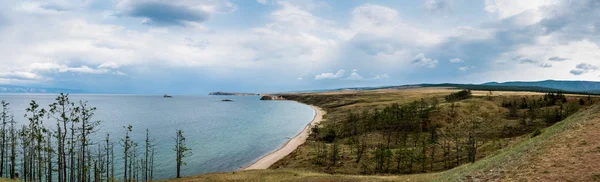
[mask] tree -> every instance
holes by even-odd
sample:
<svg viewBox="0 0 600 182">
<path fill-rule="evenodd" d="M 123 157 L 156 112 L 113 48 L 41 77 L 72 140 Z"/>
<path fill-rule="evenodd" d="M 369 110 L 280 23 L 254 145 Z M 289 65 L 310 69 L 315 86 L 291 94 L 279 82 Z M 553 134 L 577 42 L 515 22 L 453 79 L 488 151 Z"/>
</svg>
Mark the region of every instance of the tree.
<svg viewBox="0 0 600 182">
<path fill-rule="evenodd" d="M 30 150 L 29 152 L 30 145 L 29 134 L 28 134 L 30 130 L 27 126 L 28 125 L 22 125 L 21 129 L 19 129 L 18 133 L 18 137 L 20 141 L 21 145 L 21 153 L 23 154 L 21 167 L 21 171 L 23 175 L 23 179 L 26 181 L 31 181 L 31 179 L 29 179 L 30 162 Z"/>
<path fill-rule="evenodd" d="M 70 102 L 68 95 L 62 93 L 55 99 L 55 103 L 50 104 L 49 116 L 57 120 L 56 126 L 57 125 L 56 137 L 57 141 L 57 150 L 56 150 L 58 154 L 57 158 L 58 170 L 58 182 L 66 181 L 67 173 L 66 160 L 67 160 L 65 147 L 66 148 L 67 125 L 71 120 L 70 116 L 72 116 L 73 111 L 74 103 Z"/>
<path fill-rule="evenodd" d="M 176 153 L 176 164 L 177 168 L 176 170 L 177 174 L 175 177 L 180 178 L 181 165 L 187 165 L 185 164 L 187 163 L 183 162 L 184 158 L 190 156 L 191 154 L 191 149 L 187 147 L 185 138 L 183 135 L 183 131 L 181 130 L 177 130 L 175 140 L 176 142 L 174 150 Z"/>
<path fill-rule="evenodd" d="M 5 157 L 7 146 L 6 148 L 7 138 L 7 133 L 6 126 L 9 121 L 10 118 L 8 108 L 9 102 L 8 104 L 5 100 L 1 101 L 2 111 L 0 115 L 1 120 L 2 124 L 2 127 L 0 131 L 0 159 L 0 176 L 4 176 L 5 170 Z"/>
<path fill-rule="evenodd" d="M 430 170 L 433 171 L 433 165 L 435 161 L 436 148 L 438 144 L 438 125 L 434 125 L 434 126 L 430 128 L 430 137 L 428 142 L 431 146 L 431 151 L 430 160 L 431 158 L 430 166 Z"/>
<path fill-rule="evenodd" d="M 453 102 L 467 99 L 472 97 L 472 94 L 470 90 L 464 90 L 454 93 L 451 94 L 445 97 L 446 101 L 451 102 Z"/>
<path fill-rule="evenodd" d="M 46 163 L 47 167 L 46 172 L 47 172 L 46 181 L 48 182 L 52 182 L 53 178 L 52 173 L 53 169 L 52 160 L 52 155 L 54 152 L 53 148 L 52 147 L 52 136 L 51 132 L 48 132 L 47 135 L 47 141 L 45 150 L 46 154 Z"/>
<path fill-rule="evenodd" d="M 91 119 L 93 116 L 96 109 L 95 107 L 88 107 L 87 102 L 81 101 L 79 103 L 79 114 L 78 118 L 81 123 L 80 133 L 81 139 L 80 143 L 81 151 L 83 157 L 81 157 L 81 163 L 88 166 L 83 168 L 83 173 L 82 171 L 81 177 L 79 181 L 84 182 L 88 179 L 88 171 L 91 166 L 91 161 L 87 161 L 86 165 L 86 159 L 85 155 L 87 151 L 87 146 L 91 143 L 87 140 L 89 140 L 89 135 L 95 132 L 95 128 L 102 122 L 100 121 L 92 121 Z"/>
<path fill-rule="evenodd" d="M 112 143 L 110 141 L 110 135 L 111 134 L 107 133 L 105 139 L 105 143 L 104 148 L 106 156 L 105 168 L 106 178 L 107 181 L 110 181 L 115 180 L 111 178 L 110 175 L 109 165 L 112 163 L 110 159 L 110 155 L 112 147 Z"/>
<path fill-rule="evenodd" d="M 332 148 L 331 153 L 329 157 L 330 162 L 331 162 L 329 166 L 326 168 L 328 169 L 336 165 L 340 158 L 340 151 L 338 142 L 334 141 L 332 145 Z"/>
<path fill-rule="evenodd" d="M 30 181 L 37 180 L 42 181 L 42 165 L 43 161 L 42 156 L 42 151 L 44 146 L 45 140 L 45 133 L 49 131 L 43 126 L 42 118 L 46 113 L 45 109 L 39 109 L 39 106 L 33 99 L 30 103 L 30 107 L 26 109 L 27 114 L 24 115 L 29 121 L 29 127 L 30 131 L 28 137 L 29 142 L 32 148 L 28 150 L 30 152 L 28 157 L 30 157 L 29 164 L 31 168 L 32 172 L 29 177 Z"/>
<path fill-rule="evenodd" d="M 146 129 L 146 133 L 145 148 L 145 159 L 143 164 L 144 166 L 144 177 L 145 181 L 149 181 L 149 179 L 152 180 L 149 175 L 150 170 L 149 161 L 148 163 L 150 156 L 150 152 L 153 146 L 152 145 L 149 135 L 149 131 L 150 130 Z"/>
<path fill-rule="evenodd" d="M 131 143 L 131 139 L 130 138 L 129 133 L 132 132 L 132 126 L 130 125 L 129 124 L 126 128 L 125 126 L 123 127 L 125 130 L 125 138 L 120 141 L 122 141 L 121 143 L 123 147 L 124 169 L 123 167 L 124 173 L 123 181 L 128 181 L 128 161 L 129 151 Z"/>
<path fill-rule="evenodd" d="M 384 172 L 388 172 L 390 164 L 390 159 L 392 155 L 391 150 L 384 146 L 380 144 L 377 148 L 375 152 L 375 163 L 376 163 L 375 167 L 375 171 L 378 172 L 382 173 Z"/>
<path fill-rule="evenodd" d="M 10 178 L 13 179 L 15 178 L 16 168 L 16 161 L 17 155 L 16 151 L 18 134 L 17 132 L 18 132 L 15 125 L 17 123 L 13 120 L 15 119 L 11 116 L 10 125 L 10 130 L 9 128 L 10 136 L 10 151 L 11 149 L 10 156 Z"/>
</svg>

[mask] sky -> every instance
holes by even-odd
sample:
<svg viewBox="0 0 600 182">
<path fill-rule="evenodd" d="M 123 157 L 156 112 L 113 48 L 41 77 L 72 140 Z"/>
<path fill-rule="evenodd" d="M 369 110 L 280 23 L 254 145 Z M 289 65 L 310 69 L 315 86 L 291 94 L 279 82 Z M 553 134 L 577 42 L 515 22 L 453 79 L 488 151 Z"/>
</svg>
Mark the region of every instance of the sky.
<svg viewBox="0 0 600 182">
<path fill-rule="evenodd" d="M 203 94 L 214 91 L 247 92 L 280 92 L 364 86 L 376 86 L 427 83 L 481 83 L 494 81 L 581 80 L 600 81 L 600 26 L 600 0 L 421 0 L 417 1 L 299 0 L 18 0 L 2 0 L 0 6 L 0 84 L 77 89 L 100 93 Z"/>
</svg>

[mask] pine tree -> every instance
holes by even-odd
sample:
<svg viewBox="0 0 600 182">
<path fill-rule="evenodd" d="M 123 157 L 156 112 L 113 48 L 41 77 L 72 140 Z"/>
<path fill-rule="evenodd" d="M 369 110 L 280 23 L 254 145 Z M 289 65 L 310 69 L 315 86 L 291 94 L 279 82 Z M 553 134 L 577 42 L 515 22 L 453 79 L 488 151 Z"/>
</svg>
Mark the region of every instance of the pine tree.
<svg viewBox="0 0 600 182">
<path fill-rule="evenodd" d="M 130 151 L 129 151 L 131 143 L 131 139 L 130 138 L 129 133 L 132 132 L 132 126 L 130 125 L 129 124 L 126 128 L 125 126 L 122 128 L 125 128 L 125 137 L 126 138 L 122 139 L 123 150 L 124 166 L 123 171 L 124 169 L 124 175 L 123 180 L 125 181 L 129 181 L 128 174 L 128 158 Z"/>
<path fill-rule="evenodd" d="M 7 133 L 6 126 L 9 121 L 10 117 L 9 118 L 8 108 L 9 102 L 8 104 L 5 100 L 1 101 L 2 111 L 0 115 L 2 127 L 0 131 L 0 176 L 5 177 L 5 157 L 7 146 L 6 148 L 7 140 Z"/>
<path fill-rule="evenodd" d="M 50 104 L 49 116 L 57 120 L 57 124 L 56 136 L 57 146 L 57 163 L 58 181 L 60 182 L 67 181 L 67 167 L 66 163 L 67 159 L 66 149 L 67 125 L 71 120 L 70 116 L 72 116 L 74 104 L 75 103 L 71 103 L 68 97 L 68 94 L 61 93 L 55 100 L 56 103 Z"/>
<path fill-rule="evenodd" d="M 11 115 L 10 126 L 10 172 L 10 178 L 13 179 L 15 178 L 16 168 L 16 161 L 17 155 L 16 151 L 18 134 L 17 132 L 18 132 L 15 125 L 16 123 Z"/>
<path fill-rule="evenodd" d="M 152 149 L 153 145 L 152 146 L 152 141 L 150 138 L 148 129 L 146 129 L 145 149 L 145 159 L 143 163 L 144 167 L 144 180 L 147 181 L 151 180 L 151 178 L 149 178 L 150 168 L 151 167 L 149 163 L 150 153 Z"/>
<path fill-rule="evenodd" d="M 105 143 L 105 148 L 104 148 L 106 156 L 106 163 L 105 161 L 106 166 L 105 170 L 106 176 L 106 181 L 111 181 L 114 180 L 110 178 L 110 173 L 109 166 L 111 162 L 110 159 L 110 152 L 112 143 L 111 145 L 110 140 L 110 134 L 108 133 L 106 134 Z"/>
<path fill-rule="evenodd" d="M 86 165 L 83 170 L 80 180 L 78 180 L 82 182 L 89 181 L 88 171 L 91 167 L 91 161 L 86 162 L 86 158 L 90 159 L 89 154 L 89 150 L 88 152 L 87 147 L 90 143 L 88 138 L 90 134 L 94 133 L 96 128 L 102 121 L 94 121 L 90 118 L 92 118 L 96 109 L 95 107 L 88 107 L 87 102 L 81 101 L 79 103 L 79 114 L 78 118 L 81 123 L 81 128 L 79 128 L 80 132 L 81 140 L 80 142 L 81 152 L 83 156 L 81 159 L 82 164 Z M 88 157 L 85 156 L 88 153 Z"/>
<path fill-rule="evenodd" d="M 183 135 L 183 131 L 181 130 L 177 130 L 176 135 L 175 141 L 176 143 L 174 150 L 176 153 L 176 169 L 177 173 L 176 177 L 179 178 L 182 176 L 180 175 L 181 169 L 181 165 L 187 165 L 185 164 L 187 163 L 183 162 L 185 157 L 187 157 L 191 155 L 191 149 L 187 147 L 185 138 Z"/>
</svg>

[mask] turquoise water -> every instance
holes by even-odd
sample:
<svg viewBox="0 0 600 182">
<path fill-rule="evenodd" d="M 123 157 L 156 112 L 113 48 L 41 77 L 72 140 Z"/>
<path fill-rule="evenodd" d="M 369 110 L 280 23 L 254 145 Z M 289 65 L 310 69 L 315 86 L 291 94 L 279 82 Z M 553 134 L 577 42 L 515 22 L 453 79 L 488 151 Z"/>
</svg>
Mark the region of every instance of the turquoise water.
<svg viewBox="0 0 600 182">
<path fill-rule="evenodd" d="M 174 139 L 177 129 L 183 130 L 188 145 L 192 150 L 193 155 L 184 161 L 188 164 L 182 167 L 182 175 L 187 176 L 212 172 L 233 171 L 250 164 L 262 156 L 279 148 L 289 139 L 301 131 L 314 117 L 314 110 L 305 105 L 290 101 L 260 101 L 258 97 L 204 96 L 175 96 L 171 98 L 163 98 L 158 96 L 112 95 L 70 95 L 71 101 L 86 100 L 90 106 L 98 107 L 93 120 L 101 120 L 102 124 L 95 136 L 97 142 L 102 142 L 107 132 L 111 134 L 111 139 L 115 144 L 115 176 L 122 179 L 123 162 L 121 157 L 122 149 L 118 143 L 125 134 L 123 127 L 129 124 L 133 126 L 133 139 L 140 144 L 138 156 L 143 156 L 145 133 L 148 128 L 156 146 L 154 179 L 166 179 L 175 177 L 176 169 L 175 164 Z M 41 106 L 47 109 L 49 104 L 53 102 L 57 95 L 30 95 L 17 94 L 13 95 L 0 95 L 0 100 L 8 101 L 17 122 L 21 124 L 26 123 L 25 110 L 31 100 L 35 100 Z M 44 119 L 45 125 L 51 127 L 56 127 L 56 121 L 51 119 Z M 221 102 L 225 98 L 234 100 L 234 102 Z M 97 145 L 90 148 L 95 150 Z"/>
</svg>

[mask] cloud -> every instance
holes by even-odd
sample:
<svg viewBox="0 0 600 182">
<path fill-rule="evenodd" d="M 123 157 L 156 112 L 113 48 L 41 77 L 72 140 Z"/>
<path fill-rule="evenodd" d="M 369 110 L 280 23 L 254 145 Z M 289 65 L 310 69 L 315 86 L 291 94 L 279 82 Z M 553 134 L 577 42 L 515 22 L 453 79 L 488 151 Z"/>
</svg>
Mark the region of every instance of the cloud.
<svg viewBox="0 0 600 182">
<path fill-rule="evenodd" d="M 562 61 L 569 60 L 569 58 L 565 58 L 556 56 L 555 57 L 551 57 L 547 59 L 550 61 Z"/>
<path fill-rule="evenodd" d="M 450 1 L 448 0 L 426 0 L 424 3 L 426 10 L 433 13 L 437 13 L 445 10 L 449 8 L 450 6 Z"/>
<path fill-rule="evenodd" d="M 143 23 L 151 25 L 163 26 L 180 25 L 187 25 L 191 23 L 201 23 L 206 21 L 212 13 L 226 12 L 230 12 L 236 9 L 235 5 L 225 0 L 209 0 L 187 1 L 174 1 L 152 0 L 122 0 L 117 5 L 121 14 L 134 17 L 144 18 Z"/>
<path fill-rule="evenodd" d="M 457 68 L 460 70 L 458 71 L 463 71 L 463 72 L 467 71 L 471 69 L 474 69 L 476 67 L 474 66 L 463 66 L 465 67 L 461 67 Z"/>
<path fill-rule="evenodd" d="M 47 73 L 50 72 L 65 73 L 69 72 L 73 73 L 90 74 L 106 74 L 111 73 L 117 75 L 123 76 L 128 75 L 116 69 L 120 67 L 116 63 L 112 62 L 103 63 L 95 68 L 86 65 L 78 66 L 74 66 L 72 67 L 67 65 L 47 62 L 45 63 L 34 63 L 30 65 L 28 70 L 31 72 Z"/>
<path fill-rule="evenodd" d="M 308 75 L 308 73 L 305 73 L 303 74 L 296 79 L 298 80 L 303 80 L 306 75 Z"/>
<path fill-rule="evenodd" d="M 241 6 L 243 11 L 233 13 L 237 7 L 228 0 L 126 0 L 106 1 L 105 9 L 87 9 L 85 1 L 54 0 L 40 1 L 9 1 L 0 1 L 0 65 L 0 71 L 6 78 L 26 80 L 40 84 L 68 85 L 90 79 L 95 82 L 123 76 L 128 79 L 115 79 L 114 82 L 141 85 L 161 78 L 166 83 L 186 77 L 196 83 L 201 83 L 207 80 L 222 80 L 230 85 L 253 84 L 257 89 L 288 90 L 303 87 L 334 87 L 355 84 L 381 84 L 389 82 L 382 80 L 392 77 L 396 83 L 464 80 L 468 83 L 502 79 L 526 80 L 539 79 L 598 79 L 585 74 L 594 69 L 578 69 L 575 61 L 600 60 L 598 32 L 600 14 L 598 2 L 592 0 L 543 2 L 535 0 L 527 1 L 510 1 L 498 0 L 486 2 L 486 11 L 474 9 L 484 7 L 444 0 L 426 0 L 416 3 L 431 12 L 439 12 L 454 8 L 464 10 L 457 15 L 450 13 L 442 18 L 428 15 L 424 10 L 409 14 L 414 7 L 386 6 L 386 1 L 371 1 L 365 4 L 352 3 L 341 7 L 338 1 L 294 0 L 258 0 L 255 7 Z M 339 68 L 360 68 L 360 72 L 348 70 L 337 77 Z M 415 66 L 426 68 L 440 67 L 439 71 L 424 72 Z M 313 81 L 312 75 L 321 79 L 333 79 L 326 81 Z M 177 78 L 164 76 L 177 71 Z M 329 70 L 335 72 L 319 74 L 318 70 Z M 139 26 L 139 20 L 153 26 Z M 247 13 L 253 13 L 258 16 L 239 16 Z M 156 90 L 157 84 L 144 90 Z M 362 78 L 364 82 L 346 81 Z M 303 82 L 289 82 L 300 78 Z M 209 85 L 207 84 L 179 84 L 184 85 Z M 231 86 L 242 90 L 244 86 Z M 189 70 L 185 75 L 179 70 Z M 270 6 L 260 6 L 264 2 Z"/>
<path fill-rule="evenodd" d="M 371 79 L 375 80 L 388 79 L 389 77 L 389 75 L 387 74 L 384 74 L 380 75 L 376 75 Z"/>
<path fill-rule="evenodd" d="M 527 58 L 522 57 L 518 57 L 514 59 L 518 61 L 519 61 L 520 64 L 531 64 L 535 65 L 539 67 L 545 68 L 549 68 L 553 66 L 552 65 L 548 63 L 544 63 L 544 62 Z"/>
<path fill-rule="evenodd" d="M 315 76 L 315 80 L 328 79 L 336 79 L 340 78 L 345 75 L 345 71 L 344 69 L 340 69 L 335 73 L 322 73 L 318 75 Z"/>
<path fill-rule="evenodd" d="M 209 14 L 202 10 L 196 10 L 183 6 L 164 3 L 151 2 L 147 2 L 135 5 L 129 13 L 128 11 L 128 15 L 136 17 L 142 17 L 147 18 L 151 21 L 146 23 L 160 25 L 182 25 L 186 22 L 202 22 L 208 19 Z"/>
<path fill-rule="evenodd" d="M 529 0 L 525 1 L 503 0 L 485 0 L 485 5 L 484 10 L 488 12 L 493 14 L 497 14 L 499 18 L 506 18 L 520 14 L 529 11 L 533 13 L 537 13 L 536 16 L 542 16 L 541 11 L 540 13 L 540 8 L 554 4 L 559 1 L 553 0 Z M 542 17 L 535 18 L 539 21 Z"/>
<path fill-rule="evenodd" d="M 449 60 L 449 62 L 454 63 L 461 63 L 465 61 L 459 58 L 453 58 Z"/>
<path fill-rule="evenodd" d="M 22 71 L 13 71 L 11 72 L 0 73 L 0 78 L 5 79 L 28 80 L 40 80 L 44 78 L 43 76 L 34 73 Z"/>
<path fill-rule="evenodd" d="M 417 65 L 429 68 L 435 68 L 439 62 L 437 61 L 439 60 L 435 60 L 428 58 L 426 58 L 423 53 L 419 53 L 411 62 L 414 64 L 418 64 Z"/>
<path fill-rule="evenodd" d="M 270 1 L 268 0 L 256 0 L 258 3 L 262 4 L 266 4 Z"/>
<path fill-rule="evenodd" d="M 121 66 L 114 62 L 105 62 L 98 66 L 98 68 L 102 68 L 115 69 L 120 67 Z"/>
<path fill-rule="evenodd" d="M 582 64 L 578 64 L 575 69 L 571 70 L 570 73 L 574 75 L 581 75 L 586 73 L 598 71 L 597 70 L 600 68 L 597 66 L 586 63 L 580 63 Z"/>
<path fill-rule="evenodd" d="M 355 69 L 351 71 L 353 72 L 345 79 L 348 80 L 364 80 L 364 76 L 363 78 L 360 74 L 356 73 L 359 71 L 357 69 Z"/>
</svg>

